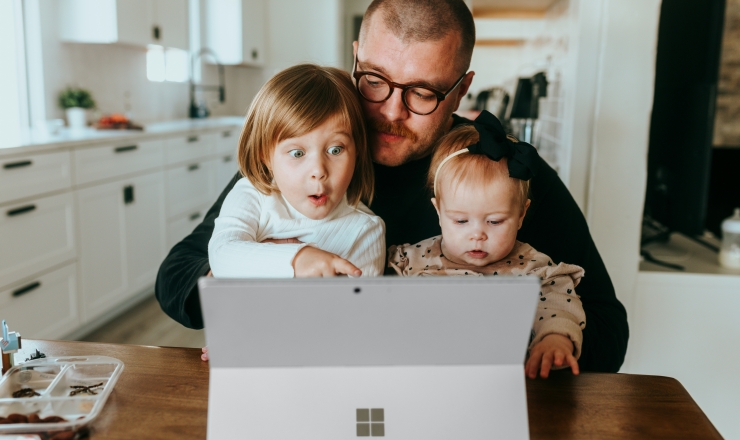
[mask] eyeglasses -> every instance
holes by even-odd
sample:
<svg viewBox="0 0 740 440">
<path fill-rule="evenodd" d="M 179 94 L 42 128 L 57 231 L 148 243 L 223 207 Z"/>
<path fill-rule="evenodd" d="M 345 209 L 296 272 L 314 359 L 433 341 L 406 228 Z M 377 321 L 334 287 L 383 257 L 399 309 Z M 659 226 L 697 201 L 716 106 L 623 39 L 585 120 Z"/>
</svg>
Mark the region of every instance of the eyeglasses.
<svg viewBox="0 0 740 440">
<path fill-rule="evenodd" d="M 462 81 L 466 74 L 465 72 L 447 92 L 441 92 L 431 88 L 424 86 L 412 84 L 411 85 L 395 83 L 376 73 L 356 70 L 358 60 L 356 54 L 353 69 L 353 76 L 356 80 L 357 88 L 360 94 L 365 100 L 375 103 L 383 102 L 389 99 L 393 92 L 393 89 L 400 89 L 402 94 L 402 100 L 405 106 L 412 112 L 419 115 L 428 115 L 435 111 L 439 105 Z"/>
</svg>

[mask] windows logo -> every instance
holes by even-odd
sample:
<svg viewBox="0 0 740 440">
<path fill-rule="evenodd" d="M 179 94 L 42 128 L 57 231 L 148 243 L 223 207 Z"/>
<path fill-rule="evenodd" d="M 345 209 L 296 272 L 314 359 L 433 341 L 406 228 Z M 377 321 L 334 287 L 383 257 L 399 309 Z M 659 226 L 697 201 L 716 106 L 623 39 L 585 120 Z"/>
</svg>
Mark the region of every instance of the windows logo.
<svg viewBox="0 0 740 440">
<path fill-rule="evenodd" d="M 356 421 L 357 437 L 367 437 L 371 436 L 376 437 L 385 437 L 384 408 L 375 408 L 369 409 L 365 408 L 356 410 Z"/>
</svg>

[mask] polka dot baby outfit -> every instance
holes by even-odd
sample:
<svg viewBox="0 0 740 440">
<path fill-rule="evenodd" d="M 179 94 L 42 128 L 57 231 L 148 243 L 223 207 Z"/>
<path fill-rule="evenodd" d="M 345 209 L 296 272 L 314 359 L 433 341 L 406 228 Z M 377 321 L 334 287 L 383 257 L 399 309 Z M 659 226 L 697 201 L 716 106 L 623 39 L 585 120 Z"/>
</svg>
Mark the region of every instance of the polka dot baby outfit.
<svg viewBox="0 0 740 440">
<path fill-rule="evenodd" d="M 413 245 L 407 244 L 390 247 L 388 266 L 393 268 L 399 276 L 469 276 L 500 275 L 515 276 L 531 275 L 539 277 L 541 281 L 540 299 L 534 323 L 530 349 L 549 334 L 559 334 L 567 337 L 575 344 L 574 356 L 578 359 L 581 353 L 582 331 L 586 324 L 586 319 L 580 298 L 574 291 L 585 271 L 579 266 L 562 263 L 554 264 L 548 256 L 536 250 L 527 244 L 517 241 L 512 251 L 502 259 L 483 267 L 456 264 L 443 256 L 441 245 L 442 236 L 435 236 Z"/>
</svg>

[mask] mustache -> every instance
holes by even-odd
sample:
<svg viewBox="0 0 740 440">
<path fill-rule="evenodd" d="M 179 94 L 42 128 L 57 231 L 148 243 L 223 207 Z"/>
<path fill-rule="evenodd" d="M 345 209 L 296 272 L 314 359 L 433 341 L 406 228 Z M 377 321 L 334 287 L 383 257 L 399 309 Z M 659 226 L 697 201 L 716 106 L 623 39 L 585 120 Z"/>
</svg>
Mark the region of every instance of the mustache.
<svg viewBox="0 0 740 440">
<path fill-rule="evenodd" d="M 368 118 L 366 122 L 369 128 L 381 132 L 389 133 L 390 134 L 407 138 L 412 142 L 417 142 L 418 137 L 415 133 L 399 122 L 390 122 Z"/>
</svg>

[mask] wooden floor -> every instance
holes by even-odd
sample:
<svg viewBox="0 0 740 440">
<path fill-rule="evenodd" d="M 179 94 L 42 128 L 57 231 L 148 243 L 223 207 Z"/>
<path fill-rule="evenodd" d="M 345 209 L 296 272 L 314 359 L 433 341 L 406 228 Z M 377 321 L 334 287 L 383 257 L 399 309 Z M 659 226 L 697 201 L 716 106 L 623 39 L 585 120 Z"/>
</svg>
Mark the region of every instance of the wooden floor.
<svg viewBox="0 0 740 440">
<path fill-rule="evenodd" d="M 160 346 L 183 347 L 194 347 L 199 348 L 205 345 L 204 331 L 188 329 L 170 318 L 162 311 L 154 296 L 152 296 L 103 326 L 89 334 L 79 339 L 83 341 L 128 344 Z"/>
</svg>

